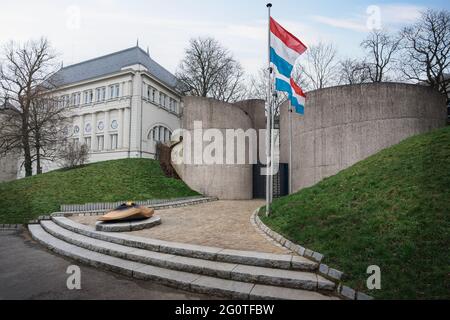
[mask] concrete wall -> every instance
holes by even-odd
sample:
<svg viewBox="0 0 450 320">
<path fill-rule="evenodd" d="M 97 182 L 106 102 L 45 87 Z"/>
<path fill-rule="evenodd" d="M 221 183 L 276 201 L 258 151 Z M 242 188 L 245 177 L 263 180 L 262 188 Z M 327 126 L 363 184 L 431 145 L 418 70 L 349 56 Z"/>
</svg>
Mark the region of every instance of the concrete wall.
<svg viewBox="0 0 450 320">
<path fill-rule="evenodd" d="M 17 173 L 18 160 L 18 156 L 12 155 L 9 155 L 5 156 L 0 156 L 0 183 L 3 182 L 14 180 L 16 179 Z"/>
<path fill-rule="evenodd" d="M 252 199 L 253 194 L 252 179 L 252 164 L 233 165 L 226 165 L 226 150 L 223 154 L 223 164 L 214 164 L 210 165 L 204 164 L 196 165 L 192 158 L 192 164 L 174 165 L 175 169 L 182 179 L 193 189 L 203 194 L 210 196 L 215 196 L 221 199 Z M 241 102 L 239 106 L 221 102 L 212 99 L 196 97 L 184 97 L 184 111 L 182 119 L 182 128 L 188 132 L 192 138 L 194 136 L 194 121 L 201 121 L 203 126 L 203 130 L 210 128 L 218 129 L 225 138 L 227 129 L 243 129 L 244 131 L 254 127 L 254 120 L 260 117 L 255 111 L 261 108 L 264 115 L 264 102 L 259 100 L 254 100 Z M 186 151 L 189 146 L 193 154 L 199 155 L 199 149 L 194 148 L 193 138 L 189 143 L 184 136 L 183 144 L 178 145 L 174 150 L 172 155 L 176 157 Z M 207 141 L 202 143 L 204 148 L 211 143 Z"/>
<path fill-rule="evenodd" d="M 446 118 L 445 97 L 428 87 L 415 85 L 388 83 L 332 87 L 308 93 L 304 117 L 293 113 L 293 187 L 294 191 L 313 185 L 326 177 L 333 175 L 346 168 L 388 147 L 398 143 L 408 137 L 428 131 L 446 125 Z M 283 106 L 281 110 L 281 162 L 288 163 L 288 116 L 287 107 Z"/>
</svg>

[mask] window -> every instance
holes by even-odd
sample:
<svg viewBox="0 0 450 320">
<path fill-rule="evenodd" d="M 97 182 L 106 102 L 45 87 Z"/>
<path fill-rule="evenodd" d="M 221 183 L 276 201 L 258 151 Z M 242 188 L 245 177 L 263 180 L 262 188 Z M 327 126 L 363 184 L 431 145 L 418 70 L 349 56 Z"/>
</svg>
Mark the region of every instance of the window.
<svg viewBox="0 0 450 320">
<path fill-rule="evenodd" d="M 100 151 L 104 150 L 104 137 L 102 134 L 101 136 L 97 136 L 97 142 L 98 150 Z"/>
<path fill-rule="evenodd" d="M 150 100 L 151 96 L 151 87 L 149 85 L 145 84 L 144 85 L 145 90 L 146 88 L 145 93 L 146 98 Z"/>
<path fill-rule="evenodd" d="M 85 145 L 89 148 L 87 149 L 91 149 L 91 137 L 86 137 L 85 140 Z"/>
<path fill-rule="evenodd" d="M 118 134 L 112 134 L 111 136 L 110 134 L 111 142 L 111 150 L 116 150 L 118 147 Z"/>
<path fill-rule="evenodd" d="M 70 96 L 68 95 L 63 95 L 57 99 L 57 105 L 59 108 L 63 108 L 68 106 L 70 101 Z"/>
<path fill-rule="evenodd" d="M 89 90 L 84 92 L 84 104 L 88 104 L 92 103 L 93 99 L 93 91 L 91 90 Z"/>
<path fill-rule="evenodd" d="M 145 93 L 147 99 L 155 103 L 157 102 L 157 96 L 156 98 L 157 91 L 156 89 L 149 85 L 145 85 L 146 88 Z"/>
<path fill-rule="evenodd" d="M 169 107 L 170 111 L 175 112 L 177 112 L 177 101 L 174 99 L 170 98 L 170 103 Z"/>
<path fill-rule="evenodd" d="M 115 85 L 116 94 L 116 98 L 120 97 L 120 87 L 118 83 L 117 85 Z"/>
<path fill-rule="evenodd" d="M 166 142 L 170 141 L 172 132 L 167 128 L 163 126 L 155 126 L 150 132 L 148 138 L 150 140 L 152 140 L 156 142 Z"/>
<path fill-rule="evenodd" d="M 114 84 L 116 85 L 111 85 L 109 88 L 109 95 L 110 99 L 114 99 L 119 97 L 120 95 L 120 85 L 118 84 Z"/>
<path fill-rule="evenodd" d="M 157 90 L 154 88 L 152 88 L 152 95 L 151 100 L 154 102 L 158 101 L 156 100 Z"/>
<path fill-rule="evenodd" d="M 79 143 L 79 138 L 74 138 L 73 140 L 73 144 L 77 146 Z"/>
<path fill-rule="evenodd" d="M 101 87 L 103 88 L 97 88 L 96 91 L 96 101 L 99 102 L 105 101 L 106 97 L 106 87 Z"/>
<path fill-rule="evenodd" d="M 79 106 L 81 102 L 81 93 L 79 92 L 75 93 L 73 93 L 72 96 L 72 105 L 75 106 Z"/>
<path fill-rule="evenodd" d="M 160 93 L 160 103 L 159 101 L 160 106 L 164 106 L 165 100 L 165 95 L 164 93 Z"/>
</svg>

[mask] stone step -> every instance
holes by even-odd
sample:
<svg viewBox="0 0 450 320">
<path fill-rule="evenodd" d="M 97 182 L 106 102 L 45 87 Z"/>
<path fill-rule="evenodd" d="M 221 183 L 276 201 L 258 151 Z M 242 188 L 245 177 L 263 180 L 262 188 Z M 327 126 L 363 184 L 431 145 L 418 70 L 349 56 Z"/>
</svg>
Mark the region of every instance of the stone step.
<svg viewBox="0 0 450 320">
<path fill-rule="evenodd" d="M 320 299 L 325 300 L 337 298 L 315 292 L 297 289 L 289 289 L 273 286 L 266 286 L 239 281 L 222 279 L 186 272 L 167 269 L 114 257 L 82 248 L 59 239 L 46 232 L 40 224 L 28 225 L 32 238 L 56 253 L 94 267 L 99 267 L 128 276 L 139 279 L 152 280 L 165 285 L 194 292 L 212 294 L 212 295 L 238 299 L 281 299 L 304 300 L 315 300 Z"/>
<path fill-rule="evenodd" d="M 200 259 L 145 250 L 113 243 L 88 237 L 63 228 L 51 221 L 41 221 L 41 225 L 43 229 L 53 236 L 59 239 L 82 248 L 115 257 L 159 267 L 164 268 L 232 280 L 269 285 L 276 285 L 290 288 L 311 290 L 312 291 L 332 291 L 335 287 L 334 283 L 314 273 L 308 272 L 253 266 Z"/>
<path fill-rule="evenodd" d="M 94 227 L 81 224 L 64 217 L 52 217 L 52 221 L 61 227 L 71 231 L 88 237 L 113 243 L 141 249 L 202 259 L 222 262 L 242 264 L 255 266 L 276 268 L 292 270 L 312 271 L 317 270 L 319 264 L 304 257 L 295 255 L 262 253 L 249 251 L 234 250 L 172 242 L 134 236 L 126 234 L 113 234 L 104 232 L 96 231 Z"/>
</svg>

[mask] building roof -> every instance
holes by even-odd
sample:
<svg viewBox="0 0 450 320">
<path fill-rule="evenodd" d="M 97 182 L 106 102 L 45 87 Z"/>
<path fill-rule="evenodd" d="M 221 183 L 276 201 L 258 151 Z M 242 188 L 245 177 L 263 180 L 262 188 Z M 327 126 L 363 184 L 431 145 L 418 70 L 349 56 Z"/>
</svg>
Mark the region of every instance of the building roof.
<svg viewBox="0 0 450 320">
<path fill-rule="evenodd" d="M 6 100 L 0 100 L 0 112 L 8 112 L 10 110 L 14 111 L 18 111 L 18 109 Z"/>
<path fill-rule="evenodd" d="M 177 81 L 176 77 L 156 62 L 143 50 L 137 46 L 127 49 L 89 60 L 62 68 L 55 74 L 58 80 L 58 84 L 62 86 L 71 84 L 104 76 L 121 71 L 122 68 L 136 64 L 140 64 L 146 67 L 153 76 L 174 90 L 177 86 Z"/>
</svg>

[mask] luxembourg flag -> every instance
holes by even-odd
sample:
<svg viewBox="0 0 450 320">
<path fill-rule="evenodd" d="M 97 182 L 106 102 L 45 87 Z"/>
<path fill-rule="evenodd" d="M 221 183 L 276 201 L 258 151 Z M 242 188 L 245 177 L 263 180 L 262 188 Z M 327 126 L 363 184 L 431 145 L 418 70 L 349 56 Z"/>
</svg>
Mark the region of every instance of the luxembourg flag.
<svg viewBox="0 0 450 320">
<path fill-rule="evenodd" d="M 275 74 L 275 89 L 278 91 L 282 91 L 287 92 L 292 105 L 299 114 L 304 114 L 305 95 L 301 89 L 291 77 L 291 76 L 296 59 L 307 50 L 307 47 L 298 39 L 285 29 L 272 18 L 270 18 L 270 30 L 271 34 L 270 47 L 270 61 L 273 67 Z"/>
</svg>

